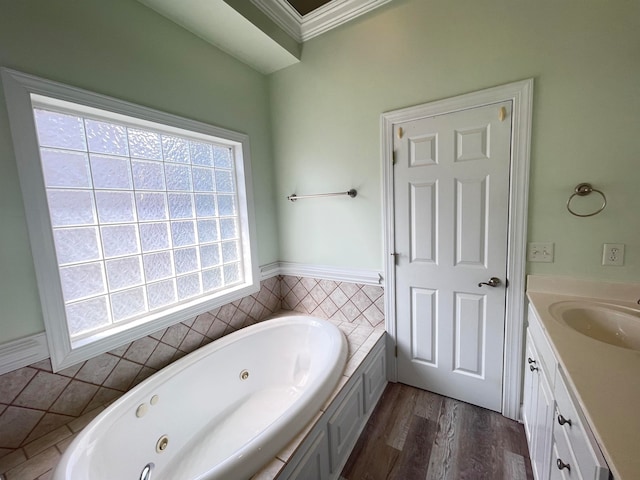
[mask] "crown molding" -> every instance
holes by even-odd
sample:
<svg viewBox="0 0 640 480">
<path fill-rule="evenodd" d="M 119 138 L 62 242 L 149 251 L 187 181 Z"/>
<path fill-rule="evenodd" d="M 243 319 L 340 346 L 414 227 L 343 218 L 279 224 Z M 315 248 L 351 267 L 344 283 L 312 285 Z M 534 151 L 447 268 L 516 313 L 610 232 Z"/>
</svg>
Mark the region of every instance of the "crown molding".
<svg viewBox="0 0 640 480">
<path fill-rule="evenodd" d="M 295 40 L 300 43 L 303 42 L 301 30 L 302 17 L 298 13 L 290 4 L 284 0 L 251 0 L 251 2 Z"/>
<path fill-rule="evenodd" d="M 303 16 L 298 13 L 286 0 L 250 0 L 254 4 L 286 32 L 299 42 L 304 42 L 329 30 L 345 23 L 378 7 L 392 0 L 333 0 L 321 7 Z"/>
</svg>

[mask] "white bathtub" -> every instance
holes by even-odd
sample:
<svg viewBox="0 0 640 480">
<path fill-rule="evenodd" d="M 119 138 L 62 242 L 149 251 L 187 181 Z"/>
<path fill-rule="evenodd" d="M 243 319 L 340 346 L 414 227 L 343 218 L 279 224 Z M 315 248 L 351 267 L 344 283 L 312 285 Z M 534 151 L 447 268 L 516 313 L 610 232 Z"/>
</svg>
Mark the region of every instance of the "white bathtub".
<svg viewBox="0 0 640 480">
<path fill-rule="evenodd" d="M 319 410 L 336 385 L 346 362 L 347 344 L 340 330 L 329 322 L 308 316 L 288 316 L 262 322 L 228 335 L 192 353 L 160 371 L 124 395 L 91 422 L 69 446 L 54 472 L 53 480 L 140 480 L 146 465 L 150 468 L 150 480 L 241 479 L 249 478 L 288 444 Z M 163 450 L 164 439 L 168 440 Z"/>
</svg>

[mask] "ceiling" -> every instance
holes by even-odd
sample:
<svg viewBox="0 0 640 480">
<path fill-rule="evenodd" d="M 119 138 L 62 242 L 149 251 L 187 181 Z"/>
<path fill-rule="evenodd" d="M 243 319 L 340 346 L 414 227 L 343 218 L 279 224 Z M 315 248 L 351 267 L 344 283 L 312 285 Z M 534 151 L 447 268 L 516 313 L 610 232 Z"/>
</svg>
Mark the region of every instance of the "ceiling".
<svg viewBox="0 0 640 480">
<path fill-rule="evenodd" d="M 359 16 L 367 13 L 392 0 L 249 0 L 289 35 L 297 41 L 301 43 L 347 22 Z"/>
<path fill-rule="evenodd" d="M 330 2 L 332 0 L 286 0 L 301 16 L 303 16 L 309 13 Z"/>
<path fill-rule="evenodd" d="M 186 0 L 138 0 L 138 1 L 211 44 L 217 47 L 262 73 L 268 74 L 299 62 L 301 53 L 301 44 L 308 40 L 370 11 L 393 0 Z"/>
</svg>

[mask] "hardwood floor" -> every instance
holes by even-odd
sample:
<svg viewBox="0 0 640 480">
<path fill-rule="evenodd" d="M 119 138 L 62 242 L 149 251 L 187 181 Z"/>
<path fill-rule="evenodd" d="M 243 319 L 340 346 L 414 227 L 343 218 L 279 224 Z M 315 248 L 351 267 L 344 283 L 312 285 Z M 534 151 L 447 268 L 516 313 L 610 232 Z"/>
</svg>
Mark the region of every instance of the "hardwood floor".
<svg viewBox="0 0 640 480">
<path fill-rule="evenodd" d="M 532 480 L 533 478 L 523 426 L 494 412 L 459 401 L 444 397 L 399 383 L 389 383 L 358 441 L 341 474 L 341 480 L 415 480 L 419 479 L 432 480 L 501 480 Z"/>
</svg>

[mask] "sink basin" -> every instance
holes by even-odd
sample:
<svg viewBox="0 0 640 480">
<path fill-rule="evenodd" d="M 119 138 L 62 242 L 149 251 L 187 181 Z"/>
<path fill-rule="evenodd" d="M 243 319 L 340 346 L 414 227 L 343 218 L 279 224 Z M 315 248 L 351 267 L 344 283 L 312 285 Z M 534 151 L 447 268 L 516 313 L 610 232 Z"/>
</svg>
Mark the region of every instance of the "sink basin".
<svg viewBox="0 0 640 480">
<path fill-rule="evenodd" d="M 602 342 L 619 347 L 640 351 L 640 310 L 602 302 L 576 301 L 562 301 L 550 305 L 549 312 L 555 320 L 582 334 Z"/>
</svg>

